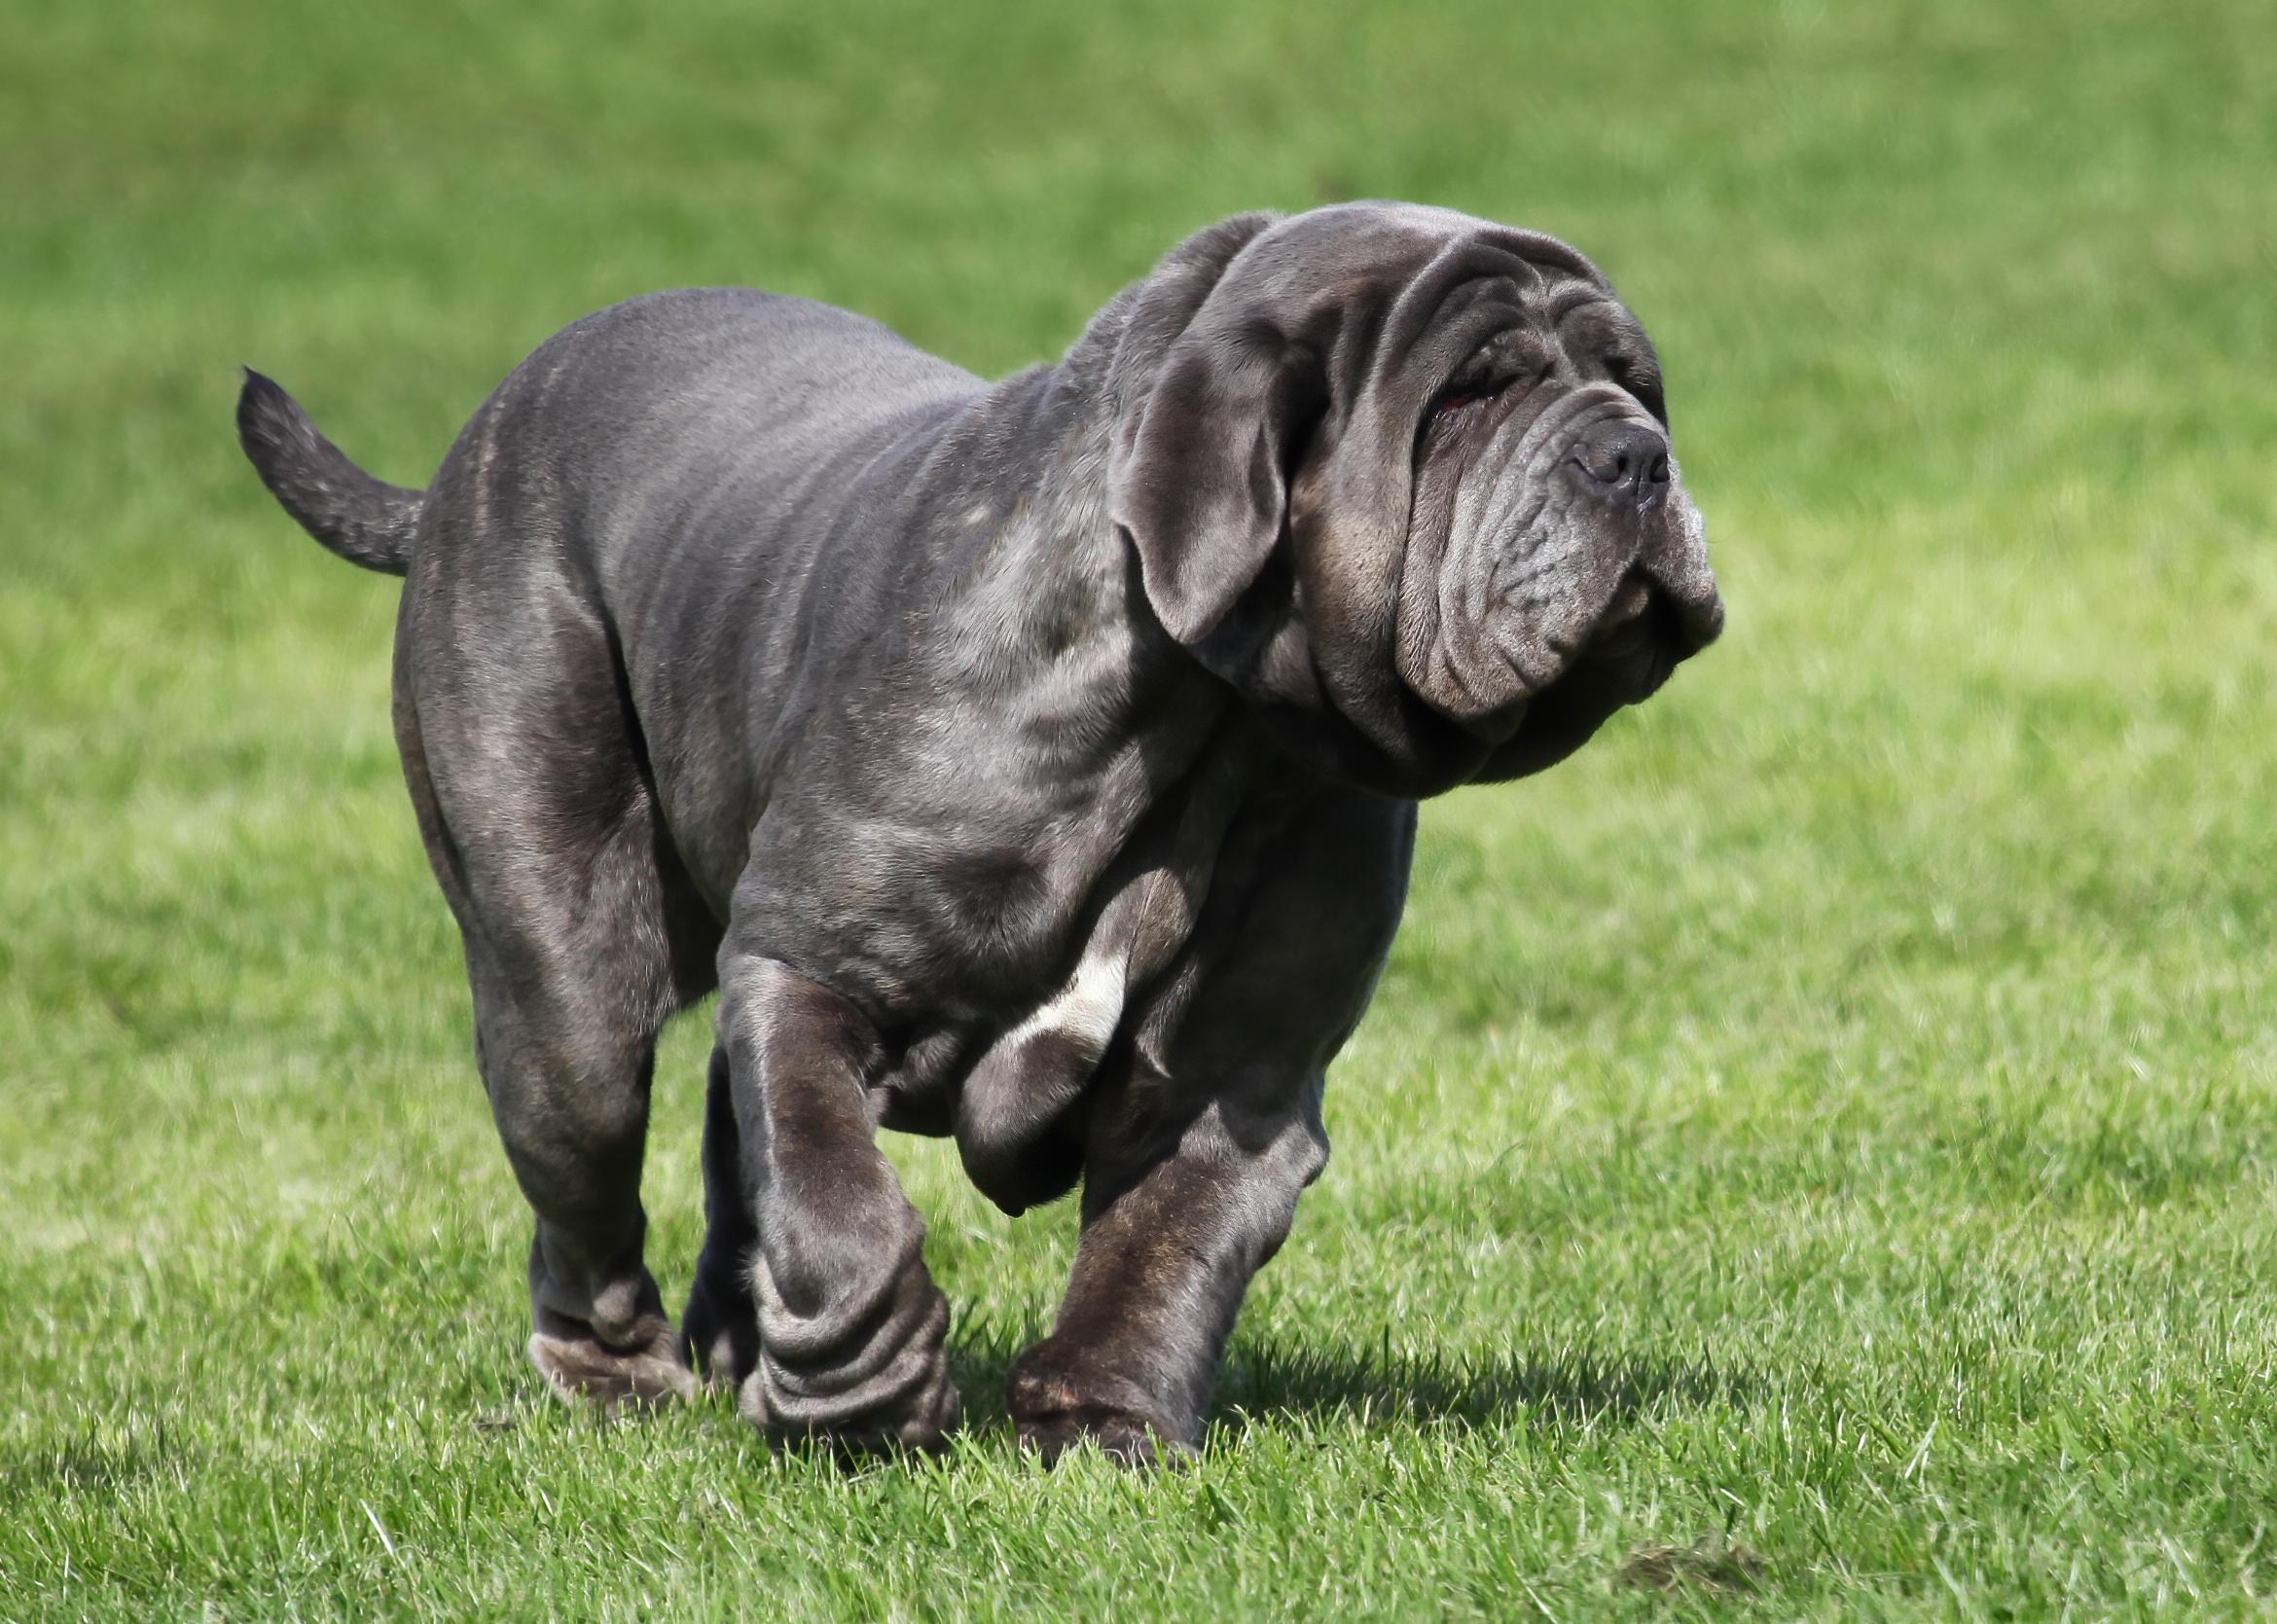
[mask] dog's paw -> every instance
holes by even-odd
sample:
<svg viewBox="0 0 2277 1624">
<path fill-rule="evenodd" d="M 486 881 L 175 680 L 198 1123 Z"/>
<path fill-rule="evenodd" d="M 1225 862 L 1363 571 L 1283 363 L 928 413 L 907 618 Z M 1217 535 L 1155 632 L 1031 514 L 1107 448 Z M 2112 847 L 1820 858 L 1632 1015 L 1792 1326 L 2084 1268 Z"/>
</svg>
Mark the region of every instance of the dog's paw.
<svg viewBox="0 0 2277 1624">
<path fill-rule="evenodd" d="M 609 1412 L 620 1408 L 652 1409 L 673 1399 L 693 1399 L 698 1391 L 695 1376 L 682 1355 L 678 1337 L 663 1316 L 646 1317 L 633 1325 L 631 1339 L 621 1343 L 604 1341 L 588 1323 L 540 1308 L 527 1352 L 556 1396 Z"/>
<path fill-rule="evenodd" d="M 1050 1465 L 1088 1440 L 1117 1464 L 1141 1468 L 1181 1464 L 1195 1454 L 1180 1428 L 1152 1413 L 1144 1395 L 1128 1382 L 1088 1376 L 1068 1367 L 1049 1339 L 1017 1359 L 1007 1382 L 1007 1406 L 1015 1422 L 1020 1444 Z"/>
<path fill-rule="evenodd" d="M 851 1454 L 938 1449 L 958 1422 L 961 1407 L 946 1362 L 947 1301 L 921 1269 L 904 1274 L 889 1313 L 866 1325 L 867 1336 L 857 1344 L 803 1348 L 809 1358 L 795 1361 L 785 1353 L 799 1342 L 786 1336 L 779 1345 L 762 1336 L 756 1363 L 740 1388 L 739 1411 L 773 1442 L 788 1445 L 819 1442 Z"/>
<path fill-rule="evenodd" d="M 1039 1457 L 1045 1466 L 1055 1465 L 1062 1457 L 1088 1442 L 1095 1444 L 1110 1462 L 1132 1468 L 1176 1467 L 1191 1461 L 1194 1453 L 1186 1444 L 1169 1438 L 1143 1419 L 1114 1411 L 1068 1409 L 1017 1422 L 1019 1447 Z"/>
<path fill-rule="evenodd" d="M 770 1380 L 765 1360 L 741 1388 L 738 1409 L 775 1445 L 793 1448 L 818 1444 L 848 1457 L 888 1456 L 902 1452 L 932 1453 L 942 1449 L 960 1418 L 960 1400 L 944 1365 L 928 1371 L 911 1390 L 881 1401 L 866 1396 L 855 1410 L 843 1411 L 839 1404 L 788 1397 L 779 1384 Z"/>
</svg>

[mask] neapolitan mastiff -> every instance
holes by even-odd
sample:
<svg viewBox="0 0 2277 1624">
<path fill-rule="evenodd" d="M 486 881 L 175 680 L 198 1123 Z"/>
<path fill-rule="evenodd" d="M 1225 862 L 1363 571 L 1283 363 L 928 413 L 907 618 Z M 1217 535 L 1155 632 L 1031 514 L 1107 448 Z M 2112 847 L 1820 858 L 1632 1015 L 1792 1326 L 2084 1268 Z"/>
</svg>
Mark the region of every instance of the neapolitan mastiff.
<svg viewBox="0 0 2277 1624">
<path fill-rule="evenodd" d="M 273 382 L 249 373 L 237 410 L 243 449 L 286 510 L 336 554 L 405 580 L 395 649 L 394 723 L 424 846 L 465 940 L 481 1072 L 513 1171 L 534 1212 L 531 1356 L 559 1390 L 608 1401 L 693 1393 L 696 1369 L 739 1386 L 741 1412 L 773 1436 L 928 1446 L 958 1414 L 943 1353 L 949 1309 L 920 1256 L 923 1227 L 875 1142 L 878 1128 L 953 1137 L 976 1186 L 1012 1214 L 1081 1186 L 1082 1237 L 1054 1331 L 1013 1366 L 1007 1398 L 1022 1438 L 1051 1458 L 1085 1435 L 1127 1461 L 1194 1444 L 1236 1310 L 1325 1160 L 1323 1071 L 1362 1013 L 1402 910 L 1419 797 L 1548 767 L 1717 634 L 1722 618 L 1698 514 L 1675 474 L 1655 352 L 1596 268 L 1558 240 L 1432 208 L 1372 203 L 1232 219 L 1195 235 L 1101 311 L 1063 360 L 991 385 L 842 310 L 741 289 L 669 292 L 607 308 L 548 341 L 481 408 L 423 492 L 361 473 Z M 644 1260 L 640 1179 L 655 1040 L 669 1016 L 719 989 L 704 1152 L 708 1234 L 677 1337 Z"/>
</svg>

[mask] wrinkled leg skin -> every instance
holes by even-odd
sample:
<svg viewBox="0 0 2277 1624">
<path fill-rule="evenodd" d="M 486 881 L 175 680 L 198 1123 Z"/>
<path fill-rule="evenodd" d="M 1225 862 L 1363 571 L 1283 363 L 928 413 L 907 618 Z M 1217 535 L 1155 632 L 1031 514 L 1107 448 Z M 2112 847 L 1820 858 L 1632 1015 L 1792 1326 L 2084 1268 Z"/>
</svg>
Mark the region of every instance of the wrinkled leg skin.
<svg viewBox="0 0 2277 1624">
<path fill-rule="evenodd" d="M 1186 1457 L 1197 1447 L 1225 1345 L 1252 1276 L 1277 1252 L 1292 1222 L 1298 1196 L 1328 1159 L 1316 1084 L 1284 1109 L 1258 1111 L 1240 1102 L 1214 1101 L 1152 1159 L 1104 1158 L 1087 1169 L 1082 1234 L 1069 1283 L 1051 1335 L 1019 1357 L 1008 1378 L 1007 1400 L 1021 1442 L 1050 1462 L 1088 1437 L 1112 1461 L 1146 1466 Z"/>
<path fill-rule="evenodd" d="M 775 1442 L 820 1440 L 851 1453 L 936 1448 L 958 1419 L 958 1399 L 946 1366 L 948 1305 L 922 1259 L 923 1225 L 875 1140 L 876 1125 L 864 1084 L 878 1046 L 867 1020 L 842 996 L 732 941 L 721 961 L 720 1052 L 713 1065 L 705 1155 L 710 1231 L 686 1317 L 693 1359 L 716 1380 L 735 1383 L 741 1413 Z"/>
</svg>

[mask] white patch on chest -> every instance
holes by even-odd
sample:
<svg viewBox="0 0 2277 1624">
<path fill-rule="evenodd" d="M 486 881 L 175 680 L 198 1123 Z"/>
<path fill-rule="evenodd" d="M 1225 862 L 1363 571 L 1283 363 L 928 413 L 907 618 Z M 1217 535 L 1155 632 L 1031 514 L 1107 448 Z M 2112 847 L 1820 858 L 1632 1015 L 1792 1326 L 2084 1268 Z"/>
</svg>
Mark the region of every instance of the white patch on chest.
<svg viewBox="0 0 2277 1624">
<path fill-rule="evenodd" d="M 1089 951 L 1066 985 L 1006 1034 L 999 1047 L 1008 1055 L 1035 1036 L 1051 1031 L 1070 1040 L 1093 1065 L 1104 1052 L 1122 1017 L 1127 995 L 1127 959 L 1120 946 L 1109 951 Z"/>
</svg>

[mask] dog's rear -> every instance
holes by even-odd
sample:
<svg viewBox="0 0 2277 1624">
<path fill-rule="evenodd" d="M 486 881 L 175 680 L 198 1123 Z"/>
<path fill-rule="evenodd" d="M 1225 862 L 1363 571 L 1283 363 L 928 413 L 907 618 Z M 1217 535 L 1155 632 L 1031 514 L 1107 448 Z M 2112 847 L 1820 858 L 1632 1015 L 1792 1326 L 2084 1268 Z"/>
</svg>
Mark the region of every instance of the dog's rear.
<svg viewBox="0 0 2277 1624">
<path fill-rule="evenodd" d="M 362 567 L 398 576 L 406 574 L 425 493 L 383 482 L 364 472 L 319 431 L 299 404 L 273 380 L 247 368 L 235 415 L 242 450 L 271 492 L 290 515 L 330 551 Z"/>
</svg>

